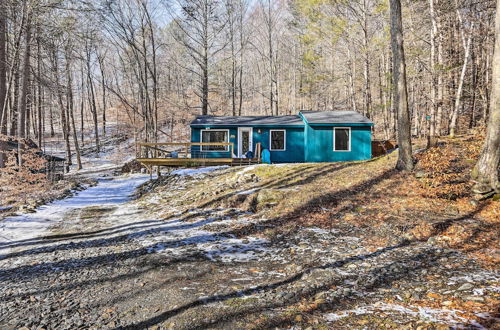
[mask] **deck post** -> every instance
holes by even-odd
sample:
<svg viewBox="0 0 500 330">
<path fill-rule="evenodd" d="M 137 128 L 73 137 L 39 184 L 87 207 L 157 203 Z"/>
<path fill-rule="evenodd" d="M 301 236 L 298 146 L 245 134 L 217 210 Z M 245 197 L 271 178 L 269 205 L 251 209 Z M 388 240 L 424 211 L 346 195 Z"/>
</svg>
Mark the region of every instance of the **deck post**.
<svg viewBox="0 0 500 330">
<path fill-rule="evenodd" d="M 152 165 L 145 165 L 145 166 L 148 171 L 150 175 L 150 180 L 152 180 Z"/>
</svg>

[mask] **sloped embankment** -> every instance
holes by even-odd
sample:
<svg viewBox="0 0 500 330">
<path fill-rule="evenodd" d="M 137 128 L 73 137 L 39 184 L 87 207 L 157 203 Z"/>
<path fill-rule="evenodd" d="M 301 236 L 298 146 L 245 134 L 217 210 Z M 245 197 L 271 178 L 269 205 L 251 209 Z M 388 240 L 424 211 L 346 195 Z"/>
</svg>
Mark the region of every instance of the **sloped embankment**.
<svg viewBox="0 0 500 330">
<path fill-rule="evenodd" d="M 470 171 L 478 156 L 481 140 L 476 134 L 443 142 L 438 147 L 417 153 L 418 162 L 415 173 L 405 174 L 393 170 L 397 154 L 392 154 L 372 161 L 344 163 L 261 165 L 239 168 L 225 168 L 212 172 L 198 172 L 194 169 L 190 175 L 170 175 L 144 186 L 143 191 L 150 191 L 145 203 L 153 203 L 156 212 L 165 217 L 191 209 L 223 207 L 252 213 L 252 217 L 268 219 L 269 229 L 264 232 L 267 236 L 296 230 L 300 227 L 319 227 L 325 229 L 347 226 L 363 230 L 366 234 L 364 239 L 375 247 L 385 246 L 402 240 L 428 240 L 443 247 L 452 247 L 465 250 L 488 262 L 493 263 L 500 261 L 498 253 L 498 228 L 500 216 L 500 209 L 496 198 L 478 202 L 470 194 Z"/>
</svg>

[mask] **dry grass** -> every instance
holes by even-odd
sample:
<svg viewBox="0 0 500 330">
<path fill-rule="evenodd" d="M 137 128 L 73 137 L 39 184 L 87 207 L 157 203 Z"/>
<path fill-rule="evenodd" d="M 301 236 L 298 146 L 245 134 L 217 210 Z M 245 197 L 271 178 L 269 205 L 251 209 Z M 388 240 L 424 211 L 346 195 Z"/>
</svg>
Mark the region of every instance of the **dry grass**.
<svg viewBox="0 0 500 330">
<path fill-rule="evenodd" d="M 427 240 L 433 237 L 434 242 L 439 245 L 463 250 L 492 267 L 500 261 L 499 247 L 500 202 L 491 200 L 475 203 L 470 194 L 470 172 L 479 155 L 482 139 L 480 134 L 476 133 L 451 140 L 445 140 L 437 147 L 419 153 L 417 171 L 423 172 L 424 176 L 417 179 L 413 173 L 400 173 L 393 170 L 397 157 L 396 153 L 372 161 L 364 162 L 329 164 L 307 164 L 259 169 L 254 172 L 270 182 L 277 182 L 274 189 L 293 189 L 292 193 L 285 194 L 285 198 L 271 208 L 262 211 L 261 215 L 281 221 L 279 231 L 295 230 L 300 226 L 316 226 L 326 228 L 347 225 L 367 230 L 366 242 L 374 248 L 386 245 L 403 236 L 409 239 Z"/>
<path fill-rule="evenodd" d="M 232 207 L 255 212 L 255 217 L 268 219 L 268 229 L 264 230 L 247 226 L 241 229 L 241 235 L 253 234 L 270 237 L 296 230 L 302 226 L 312 226 L 326 228 L 347 227 L 360 232 L 368 249 L 373 249 L 395 243 L 403 237 L 410 240 L 433 240 L 437 245 L 460 249 L 469 253 L 477 259 L 492 267 L 500 260 L 498 251 L 500 211 L 499 202 L 491 200 L 473 204 L 470 194 L 470 172 L 478 156 L 482 140 L 478 132 L 452 140 L 444 139 L 439 146 L 419 153 L 417 157 L 418 163 L 415 173 L 401 173 L 394 170 L 397 152 L 377 159 L 363 162 L 300 164 L 291 164 L 275 166 L 258 166 L 250 170 L 232 169 L 211 175 L 204 180 L 187 180 L 183 184 L 185 189 L 173 191 L 168 187 L 179 185 L 173 181 L 158 189 L 163 204 L 178 211 L 189 208 Z M 259 179 L 252 181 L 241 180 L 242 176 L 253 175 Z M 253 193 L 240 193 L 254 189 Z"/>
</svg>

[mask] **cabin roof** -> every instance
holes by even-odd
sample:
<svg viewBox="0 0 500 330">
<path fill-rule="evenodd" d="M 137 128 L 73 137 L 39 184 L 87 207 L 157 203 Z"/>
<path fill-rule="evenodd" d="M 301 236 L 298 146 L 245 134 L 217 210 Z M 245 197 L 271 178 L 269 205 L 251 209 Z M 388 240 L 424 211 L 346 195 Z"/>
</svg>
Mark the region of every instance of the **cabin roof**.
<svg viewBox="0 0 500 330">
<path fill-rule="evenodd" d="M 346 124 L 365 125 L 373 125 L 372 121 L 356 111 L 315 111 L 303 110 L 298 115 L 276 116 L 199 116 L 191 122 L 191 126 L 304 126 L 304 121 L 310 125 Z"/>
<path fill-rule="evenodd" d="M 191 122 L 191 125 L 198 125 L 221 126 L 257 126 L 261 125 L 272 126 L 303 126 L 304 123 L 300 116 L 296 115 L 290 115 L 288 116 L 199 116 Z"/>
<path fill-rule="evenodd" d="M 359 113 L 355 111 L 307 111 L 305 110 L 300 112 L 305 119 L 307 123 L 312 125 L 317 124 L 365 124 L 370 125 L 374 123 L 371 120 Z"/>
</svg>

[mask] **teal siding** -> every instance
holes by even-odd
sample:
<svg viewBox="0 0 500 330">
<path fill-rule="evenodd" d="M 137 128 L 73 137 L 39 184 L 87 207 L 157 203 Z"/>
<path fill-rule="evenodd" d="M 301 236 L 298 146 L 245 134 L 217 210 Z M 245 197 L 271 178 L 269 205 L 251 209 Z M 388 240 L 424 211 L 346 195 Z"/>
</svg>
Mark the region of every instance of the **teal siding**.
<svg viewBox="0 0 500 330">
<path fill-rule="evenodd" d="M 271 162 L 276 163 L 311 162 L 326 162 L 347 161 L 366 160 L 371 158 L 371 126 L 361 126 L 358 124 L 351 124 L 321 125 L 321 126 L 305 124 L 305 127 L 264 127 L 253 126 L 253 147 L 255 152 L 256 143 L 261 143 L 262 149 L 269 149 L 270 145 L 270 130 L 278 129 L 282 129 L 286 130 L 286 150 L 282 151 L 271 151 Z M 333 127 L 351 127 L 351 151 L 333 151 Z M 193 157 L 198 158 L 232 158 L 231 152 L 201 152 L 199 147 L 193 146 L 192 151 Z M 237 141 L 238 131 L 237 127 L 222 127 L 218 126 L 211 129 L 224 129 L 229 130 L 229 142 L 234 143 L 234 150 L 235 156 L 238 152 L 237 147 Z M 191 142 L 201 142 L 201 130 L 207 127 L 191 127 Z"/>
<path fill-rule="evenodd" d="M 271 161 L 276 163 L 285 162 L 304 162 L 304 128 L 275 127 L 271 128 L 253 127 L 253 147 L 254 151 L 257 143 L 261 142 L 261 149 L 270 149 L 270 130 L 278 129 L 282 129 L 286 130 L 286 151 L 271 151 Z M 231 156 L 229 152 L 202 152 L 200 147 L 196 146 L 192 146 L 192 152 L 193 158 L 230 158 Z M 218 126 L 211 129 L 220 129 L 229 130 L 230 141 L 228 142 L 234 143 L 234 152 L 236 156 L 238 153 L 238 146 L 237 139 L 238 131 L 237 127 L 222 127 Z M 201 142 L 201 130 L 206 128 L 191 127 L 191 142 Z"/>
<path fill-rule="evenodd" d="M 305 132 L 305 162 L 326 162 L 345 161 L 366 160 L 371 158 L 371 126 L 351 126 L 347 124 L 337 125 L 339 127 L 351 127 L 351 151 L 333 151 L 333 130 L 334 126 L 314 126 L 306 125 Z"/>
<path fill-rule="evenodd" d="M 193 146 L 191 150 L 192 156 L 194 158 L 232 158 L 230 151 L 226 152 L 220 151 L 201 151 L 201 146 Z M 235 155 L 237 151 L 237 128 L 231 127 L 216 127 L 212 128 L 215 130 L 219 129 L 224 130 L 229 130 L 229 142 L 234 144 L 235 151 Z M 201 130 L 206 128 L 191 128 L 191 142 L 196 143 L 201 141 Z"/>
<path fill-rule="evenodd" d="M 286 128 L 275 127 L 271 128 L 253 128 L 253 133 L 254 149 L 256 144 L 260 142 L 262 149 L 270 149 L 270 130 L 286 130 L 286 146 L 284 151 L 274 151 L 270 150 L 271 156 L 271 162 L 275 163 L 294 162 L 304 162 L 304 128 Z M 257 132 L 260 129 L 261 133 Z"/>
</svg>

